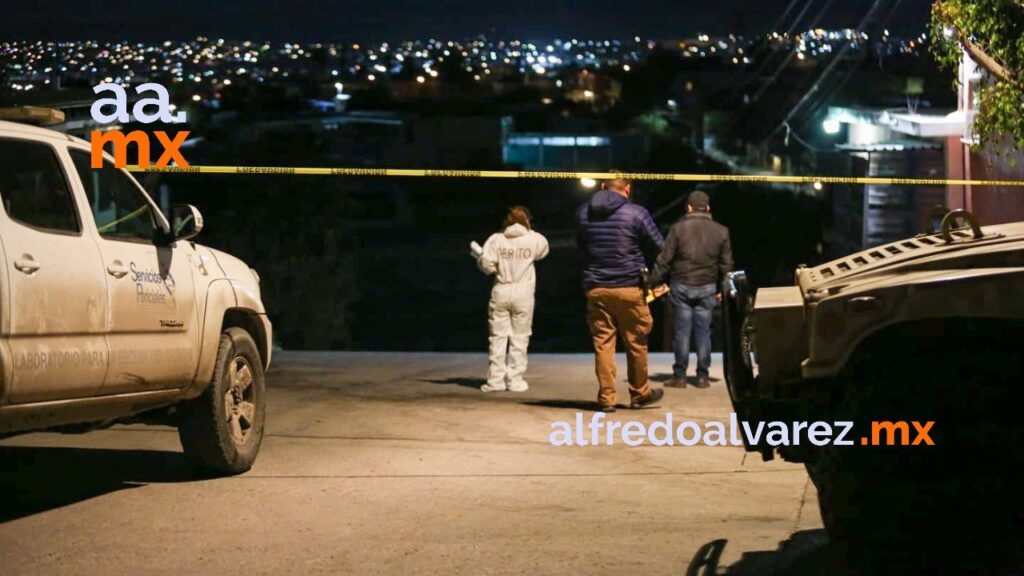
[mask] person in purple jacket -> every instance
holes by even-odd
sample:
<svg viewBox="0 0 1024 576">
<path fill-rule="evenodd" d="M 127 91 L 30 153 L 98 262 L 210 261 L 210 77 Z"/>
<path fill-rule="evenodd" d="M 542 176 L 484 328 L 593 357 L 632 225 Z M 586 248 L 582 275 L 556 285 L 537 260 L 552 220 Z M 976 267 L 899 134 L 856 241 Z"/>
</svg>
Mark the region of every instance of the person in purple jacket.
<svg viewBox="0 0 1024 576">
<path fill-rule="evenodd" d="M 647 257 L 653 258 L 664 247 L 664 240 L 649 212 L 641 206 L 631 203 L 631 183 L 625 179 L 614 179 L 606 182 L 576 213 L 577 241 L 584 259 L 583 283 L 588 305 L 587 318 L 595 352 L 595 370 L 599 385 L 598 402 L 603 412 L 614 412 L 616 404 L 616 341 L 621 333 L 626 348 L 628 377 L 632 409 L 653 405 L 663 397 L 663 389 L 652 389 L 648 377 L 648 339 L 653 323 L 642 286 L 642 270 L 646 267 Z"/>
</svg>

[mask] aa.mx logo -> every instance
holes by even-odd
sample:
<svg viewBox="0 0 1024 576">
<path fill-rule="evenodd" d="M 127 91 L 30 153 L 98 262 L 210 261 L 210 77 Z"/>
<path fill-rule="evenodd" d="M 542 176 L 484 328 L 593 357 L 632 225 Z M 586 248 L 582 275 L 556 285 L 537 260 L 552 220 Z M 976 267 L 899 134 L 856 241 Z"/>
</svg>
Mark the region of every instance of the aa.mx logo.
<svg viewBox="0 0 1024 576">
<path fill-rule="evenodd" d="M 126 89 L 116 84 L 104 83 L 93 87 L 93 93 L 112 92 L 114 97 L 98 99 L 91 107 L 92 118 L 99 124 L 127 123 L 133 119 L 144 124 L 149 124 L 157 121 L 168 124 L 184 123 L 187 117 L 184 112 L 173 113 L 167 89 L 159 83 L 147 83 L 137 86 L 135 90 L 140 95 L 151 91 L 156 97 L 142 98 L 135 103 L 130 114 Z M 138 151 L 138 167 L 150 168 L 150 136 L 139 129 L 126 134 L 118 130 L 98 131 L 91 131 L 91 167 L 103 168 L 103 148 L 108 143 L 112 144 L 116 168 L 123 168 L 127 165 L 128 147 L 129 143 L 135 144 Z M 178 131 L 172 139 L 163 131 L 155 131 L 154 135 L 165 150 L 152 167 L 159 168 L 165 167 L 172 161 L 179 167 L 186 168 L 190 166 L 179 150 L 189 135 L 189 131 Z M 103 111 L 112 107 L 112 112 Z"/>
</svg>

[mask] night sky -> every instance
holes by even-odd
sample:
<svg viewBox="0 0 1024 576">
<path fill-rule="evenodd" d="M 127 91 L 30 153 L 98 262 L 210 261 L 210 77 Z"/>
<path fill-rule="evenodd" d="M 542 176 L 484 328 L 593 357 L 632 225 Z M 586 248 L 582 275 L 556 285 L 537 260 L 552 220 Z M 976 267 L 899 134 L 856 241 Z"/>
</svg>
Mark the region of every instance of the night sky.
<svg viewBox="0 0 1024 576">
<path fill-rule="evenodd" d="M 771 28 L 791 0 L 716 0 L 709 2 L 686 0 L 382 0 L 335 1 L 323 0 L 261 0 L 212 2 L 208 0 L 136 1 L 114 0 L 51 0 L 44 2 L 7 2 L 0 20 L 0 39 L 99 40 L 123 39 L 134 40 L 183 39 L 201 35 L 238 39 L 289 41 L 370 41 L 437 38 L 464 38 L 483 33 L 494 38 L 548 39 L 556 37 L 625 38 L 638 34 L 659 39 L 679 38 L 697 33 L 762 32 Z M 918 34 L 929 18 L 931 0 L 903 0 L 888 27 L 896 33 Z M 837 0 L 821 23 L 828 28 L 853 27 L 873 0 Z M 798 4 L 790 13 L 795 15 L 807 1 L 813 3 L 804 21 L 808 21 L 827 0 L 792 0 Z"/>
</svg>

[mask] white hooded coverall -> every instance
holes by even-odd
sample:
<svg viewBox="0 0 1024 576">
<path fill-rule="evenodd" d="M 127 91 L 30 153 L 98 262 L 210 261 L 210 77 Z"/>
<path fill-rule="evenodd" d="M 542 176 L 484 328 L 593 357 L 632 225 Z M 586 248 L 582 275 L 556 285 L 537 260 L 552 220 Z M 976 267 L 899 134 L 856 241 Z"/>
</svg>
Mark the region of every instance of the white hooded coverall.
<svg viewBox="0 0 1024 576">
<path fill-rule="evenodd" d="M 549 246 L 546 237 L 517 223 L 507 227 L 503 232 L 491 235 L 484 245 L 478 261 L 479 268 L 486 274 L 496 274 L 489 307 L 490 354 L 488 380 L 482 389 L 486 391 L 504 390 L 523 391 L 528 387 L 523 377 L 527 367 L 527 349 L 532 330 L 536 277 L 534 262 L 548 256 Z"/>
</svg>

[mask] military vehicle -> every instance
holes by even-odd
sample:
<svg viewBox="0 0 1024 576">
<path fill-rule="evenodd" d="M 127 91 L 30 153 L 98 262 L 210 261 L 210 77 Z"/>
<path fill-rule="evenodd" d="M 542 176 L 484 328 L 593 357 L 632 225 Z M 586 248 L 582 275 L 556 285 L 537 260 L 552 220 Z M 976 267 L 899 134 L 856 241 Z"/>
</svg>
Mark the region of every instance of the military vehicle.
<svg viewBox="0 0 1024 576">
<path fill-rule="evenodd" d="M 229 475 L 250 469 L 258 453 L 264 429 L 265 371 L 270 366 L 272 330 L 261 297 L 257 273 L 235 257 L 191 242 L 204 226 L 202 216 L 194 206 L 171 206 L 169 220 L 134 178 L 104 155 L 102 168 L 92 169 L 90 143 L 52 130 L 16 122 L 0 121 L 0 354 L 0 435 L 40 430 L 79 432 L 123 422 L 167 423 L 177 426 L 186 456 L 202 470 Z M 59 115 L 40 109 L 6 110 L 6 117 L 59 121 Z"/>
<path fill-rule="evenodd" d="M 828 422 L 838 431 L 850 422 L 849 446 L 803 442 L 785 447 L 747 441 L 746 450 L 805 464 L 818 492 L 823 521 L 831 539 L 855 550 L 897 549 L 924 558 L 964 552 L 990 554 L 993 546 L 1016 547 L 1022 522 L 1017 490 L 1021 487 L 1022 429 L 1020 416 L 1024 333 L 1024 222 L 982 227 L 968 211 L 947 212 L 939 230 L 876 247 L 817 266 L 797 268 L 793 286 L 761 289 L 752 295 L 751 281 L 743 271 L 728 276 L 723 307 L 727 385 L 739 419 L 747 421 Z"/>
</svg>

